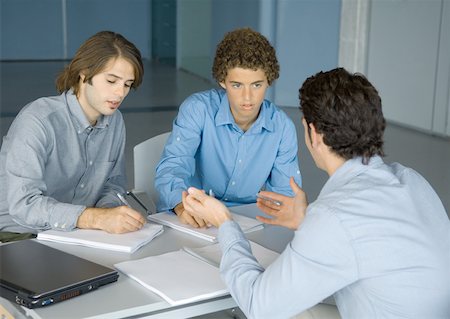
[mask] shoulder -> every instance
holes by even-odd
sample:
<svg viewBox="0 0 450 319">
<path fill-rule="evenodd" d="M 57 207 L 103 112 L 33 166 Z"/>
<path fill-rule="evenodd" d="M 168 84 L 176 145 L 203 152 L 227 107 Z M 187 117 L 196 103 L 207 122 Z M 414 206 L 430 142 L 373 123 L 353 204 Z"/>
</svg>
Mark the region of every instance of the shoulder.
<svg viewBox="0 0 450 319">
<path fill-rule="evenodd" d="M 17 118 L 25 117 L 23 118 L 35 118 L 40 120 L 44 120 L 53 114 L 65 113 L 67 110 L 67 105 L 62 94 L 61 96 L 42 97 L 36 100 L 31 102 L 22 108 L 22 109 L 17 116 Z"/>
<path fill-rule="evenodd" d="M 180 107 L 180 111 L 183 110 L 194 110 L 214 108 L 218 107 L 225 96 L 225 92 L 223 90 L 215 89 L 211 89 L 209 90 L 203 91 L 195 93 L 187 97 L 183 102 Z"/>
</svg>

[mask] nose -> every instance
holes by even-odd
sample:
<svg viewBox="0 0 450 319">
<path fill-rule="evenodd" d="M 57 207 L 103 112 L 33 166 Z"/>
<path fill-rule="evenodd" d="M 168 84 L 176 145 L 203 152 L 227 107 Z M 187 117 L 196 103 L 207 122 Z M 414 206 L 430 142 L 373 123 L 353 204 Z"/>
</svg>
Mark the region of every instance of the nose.
<svg viewBox="0 0 450 319">
<path fill-rule="evenodd" d="M 251 91 L 250 87 L 244 87 L 243 93 L 243 97 L 245 101 L 250 101 L 251 99 Z"/>
<path fill-rule="evenodd" d="M 129 89 L 124 86 L 118 86 L 115 90 L 115 92 L 114 92 L 118 97 L 123 98 L 127 95 L 128 91 L 128 90 Z"/>
</svg>

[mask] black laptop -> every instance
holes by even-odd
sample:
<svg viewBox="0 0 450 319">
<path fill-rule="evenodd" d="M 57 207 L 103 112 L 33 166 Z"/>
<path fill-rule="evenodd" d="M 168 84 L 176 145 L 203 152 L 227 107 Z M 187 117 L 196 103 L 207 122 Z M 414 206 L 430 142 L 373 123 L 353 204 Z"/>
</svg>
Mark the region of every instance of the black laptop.
<svg viewBox="0 0 450 319">
<path fill-rule="evenodd" d="M 36 308 L 46 306 L 66 300 L 94 290 L 103 285 L 117 281 L 119 275 L 117 271 L 50 247 L 33 240 L 23 240 L 6 244 L 0 245 L 0 296 L 17 304 L 30 308 Z"/>
</svg>

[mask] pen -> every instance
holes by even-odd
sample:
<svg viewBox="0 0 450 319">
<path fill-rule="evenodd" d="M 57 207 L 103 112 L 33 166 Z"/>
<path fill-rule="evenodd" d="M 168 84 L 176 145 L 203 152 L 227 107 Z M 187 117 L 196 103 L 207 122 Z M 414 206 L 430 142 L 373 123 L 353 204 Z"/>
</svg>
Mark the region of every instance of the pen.
<svg viewBox="0 0 450 319">
<path fill-rule="evenodd" d="M 117 196 L 121 202 L 125 205 L 129 207 L 131 207 L 129 203 L 127 201 L 123 196 L 122 194 L 118 193 L 117 192 Z"/>
<path fill-rule="evenodd" d="M 127 191 L 127 195 L 131 196 L 144 210 L 150 214 L 152 214 L 152 212 L 147 209 L 147 208 L 139 199 L 133 192 L 129 191 Z"/>
<path fill-rule="evenodd" d="M 258 193 L 257 192 L 256 196 L 261 199 L 272 203 L 273 204 L 277 206 L 281 206 L 282 204 L 282 202 L 269 198 Z"/>
</svg>

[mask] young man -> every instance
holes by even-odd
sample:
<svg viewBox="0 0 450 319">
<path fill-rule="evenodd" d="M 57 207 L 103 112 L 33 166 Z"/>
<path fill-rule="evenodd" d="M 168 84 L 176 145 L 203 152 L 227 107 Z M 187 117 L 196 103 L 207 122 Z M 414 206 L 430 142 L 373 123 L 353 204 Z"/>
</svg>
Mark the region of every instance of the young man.
<svg viewBox="0 0 450 319">
<path fill-rule="evenodd" d="M 212 69 L 212 73 L 220 88 L 194 94 L 184 101 L 174 122 L 172 131 L 156 170 L 155 187 L 159 192 L 158 211 L 173 209 L 182 222 L 198 227 L 206 226 L 204 221 L 184 210 L 181 193 L 191 186 L 199 187 L 224 202 L 228 206 L 255 202 L 257 193 L 263 188 L 288 195 L 292 193 L 288 186 L 289 177 L 294 175 L 297 183 L 302 183 L 297 156 L 298 147 L 295 126 L 285 113 L 264 98 L 267 89 L 279 75 L 279 66 L 274 49 L 263 35 L 245 27 L 228 33 L 218 45 Z"/>
<path fill-rule="evenodd" d="M 191 187 L 185 200 L 186 208 L 219 228 L 219 239 L 223 254 L 221 264 L 222 276 L 240 307 L 251 318 L 287 318 L 316 304 L 330 295 L 334 295 L 341 318 L 450 318 L 450 223 L 441 201 L 426 180 L 416 172 L 397 163 L 385 164 L 381 157 L 385 124 L 379 94 L 364 76 L 350 73 L 341 68 L 309 77 L 300 90 L 300 100 L 304 118 L 305 142 L 317 166 L 328 173 L 330 177 L 315 202 L 308 205 L 305 194 L 292 179 L 290 184 L 295 194 L 293 198 L 270 192 L 263 192 L 263 195 L 283 203 L 280 207 L 258 199 L 258 207 L 273 218 L 265 221 L 296 230 L 294 238 L 277 260 L 265 270 L 253 258 L 248 242 L 236 224 L 231 220 L 228 210 L 220 202 Z"/>
<path fill-rule="evenodd" d="M 140 85 L 143 75 L 143 67 L 140 51 L 120 34 L 104 31 L 96 34 L 81 45 L 72 61 L 57 78 L 56 85 L 61 95 L 41 98 L 25 106 L 17 116 L 4 139 L 0 153 L 0 230 L 6 239 L 17 233 L 36 233 L 43 230 L 52 229 L 69 231 L 78 228 L 101 229 L 111 233 L 121 233 L 139 230 L 146 220 L 136 211 L 122 204 L 117 195 L 125 190 L 125 168 L 124 163 L 125 129 L 122 116 L 117 110 L 132 87 L 136 88 Z"/>
</svg>

